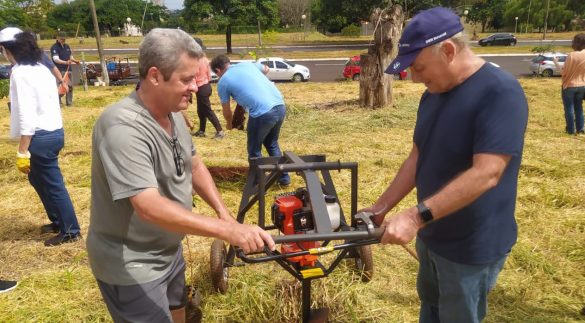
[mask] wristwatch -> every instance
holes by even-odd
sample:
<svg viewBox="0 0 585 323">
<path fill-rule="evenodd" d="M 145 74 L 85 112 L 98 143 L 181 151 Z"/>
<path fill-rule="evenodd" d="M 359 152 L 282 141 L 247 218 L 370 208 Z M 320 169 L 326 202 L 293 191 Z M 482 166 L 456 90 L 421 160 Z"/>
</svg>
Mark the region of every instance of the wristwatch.
<svg viewBox="0 0 585 323">
<path fill-rule="evenodd" d="M 433 220 L 434 218 L 431 209 L 427 207 L 424 203 L 425 202 L 420 202 L 417 206 L 418 211 L 420 216 L 424 223 L 427 223 Z"/>
</svg>

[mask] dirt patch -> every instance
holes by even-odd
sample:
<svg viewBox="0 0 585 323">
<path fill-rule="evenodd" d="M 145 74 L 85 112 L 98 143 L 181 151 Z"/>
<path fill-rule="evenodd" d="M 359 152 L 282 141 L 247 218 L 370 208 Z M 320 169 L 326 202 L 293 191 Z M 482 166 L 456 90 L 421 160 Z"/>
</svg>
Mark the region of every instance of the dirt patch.
<svg viewBox="0 0 585 323">
<path fill-rule="evenodd" d="M 217 180 L 235 182 L 245 179 L 247 175 L 248 171 L 248 166 L 235 166 L 229 167 L 225 166 L 219 167 L 221 166 L 213 166 L 208 168 L 210 173 L 214 180 Z"/>
</svg>

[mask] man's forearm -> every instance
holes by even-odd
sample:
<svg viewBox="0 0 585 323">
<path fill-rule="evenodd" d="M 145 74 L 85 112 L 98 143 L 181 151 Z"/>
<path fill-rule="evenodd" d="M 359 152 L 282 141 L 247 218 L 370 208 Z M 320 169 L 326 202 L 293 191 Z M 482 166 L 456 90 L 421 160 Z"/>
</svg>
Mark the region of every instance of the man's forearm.
<svg viewBox="0 0 585 323">
<path fill-rule="evenodd" d="M 219 238 L 225 240 L 229 237 L 229 228 L 225 225 L 225 221 L 192 213 L 179 204 L 160 195 L 157 189 L 153 188 L 149 188 L 137 195 L 130 198 L 133 207 L 138 215 L 144 220 L 154 224 L 172 232 Z"/>
<path fill-rule="evenodd" d="M 227 130 L 232 129 L 232 125 L 233 113 L 231 110 L 230 102 L 229 101 L 226 103 L 222 103 L 222 111 L 224 118 L 226 121 L 226 128 L 229 129 Z"/>
</svg>

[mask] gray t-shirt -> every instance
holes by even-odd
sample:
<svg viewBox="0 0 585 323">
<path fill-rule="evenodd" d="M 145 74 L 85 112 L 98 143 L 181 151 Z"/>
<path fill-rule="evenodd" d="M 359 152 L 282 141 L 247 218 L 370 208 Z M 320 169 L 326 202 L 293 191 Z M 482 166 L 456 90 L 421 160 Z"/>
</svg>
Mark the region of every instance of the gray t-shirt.
<svg viewBox="0 0 585 323">
<path fill-rule="evenodd" d="M 183 162 L 183 174 L 178 176 L 172 145 L 172 139 L 154 119 L 143 105 L 135 91 L 132 94 L 105 110 L 96 123 L 93 129 L 92 146 L 92 172 L 90 225 L 87 240 L 87 247 L 90 265 L 96 278 L 107 283 L 117 285 L 130 285 L 144 283 L 155 280 L 165 274 L 177 253 L 179 246 L 184 235 L 167 231 L 140 218 L 135 212 L 128 198 L 134 196 L 148 188 L 157 188 L 160 194 L 182 205 L 186 209 L 191 210 L 192 196 L 191 156 L 196 153 L 188 130 L 180 112 L 168 115 L 174 123 L 174 130 Z"/>
</svg>

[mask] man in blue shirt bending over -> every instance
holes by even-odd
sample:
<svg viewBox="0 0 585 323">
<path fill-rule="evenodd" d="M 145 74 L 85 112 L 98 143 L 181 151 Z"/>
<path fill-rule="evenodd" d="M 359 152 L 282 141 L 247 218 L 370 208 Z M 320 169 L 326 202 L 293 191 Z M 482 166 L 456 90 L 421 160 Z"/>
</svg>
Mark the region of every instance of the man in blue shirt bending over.
<svg viewBox="0 0 585 323">
<path fill-rule="evenodd" d="M 486 316 L 488 292 L 495 286 L 497 277 L 517 237 L 515 210 L 518 178 L 528 114 L 528 106 L 523 90 L 513 76 L 476 56 L 468 46 L 459 17 L 449 9 L 439 7 L 419 12 L 407 25 L 400 39 L 398 55 L 385 72 L 393 75 L 410 66 L 413 83 L 424 83 L 426 90 L 420 100 L 411 151 L 387 189 L 370 208 L 365 210 L 374 213 L 374 221 L 386 228 L 381 243 L 405 244 L 416 237 L 416 248 L 420 263 L 417 282 L 417 288 L 421 304 L 419 322 L 480 322 Z M 419 205 L 405 209 L 390 218 L 384 216 L 415 188 Z"/>
<path fill-rule="evenodd" d="M 267 67 L 259 63 L 243 62 L 231 66 L 229 58 L 224 55 L 218 55 L 211 61 L 211 68 L 220 78 L 217 87 L 217 91 L 219 95 L 226 124 L 228 130 L 232 128 L 233 111 L 231 110 L 230 97 L 247 110 L 249 114 L 249 118 L 247 126 L 247 142 L 248 158 L 262 157 L 261 149 L 263 144 L 270 156 L 282 156 L 278 141 L 281 127 L 283 123 L 286 111 L 282 95 L 275 85 L 265 75 Z M 277 183 L 285 186 L 290 184 L 290 176 L 284 172 Z"/>
</svg>

